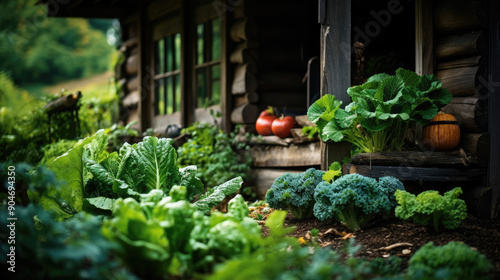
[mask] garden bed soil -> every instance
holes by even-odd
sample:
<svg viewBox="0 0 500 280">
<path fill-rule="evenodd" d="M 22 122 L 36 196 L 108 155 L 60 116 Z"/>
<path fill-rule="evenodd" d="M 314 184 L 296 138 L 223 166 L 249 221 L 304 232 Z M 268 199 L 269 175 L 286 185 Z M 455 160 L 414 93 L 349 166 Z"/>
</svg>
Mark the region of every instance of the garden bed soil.
<svg viewBox="0 0 500 280">
<path fill-rule="evenodd" d="M 353 233 L 353 237 L 362 247 L 357 256 L 369 259 L 380 257 L 386 258 L 392 255 L 399 256 L 403 261 L 403 268 L 406 269 L 410 258 L 420 247 L 429 242 L 433 241 L 435 245 L 443 245 L 453 241 L 463 242 L 486 256 L 494 266 L 490 273 L 491 279 L 500 279 L 500 218 L 494 219 L 479 219 L 469 214 L 458 229 L 450 230 L 444 230 L 438 233 L 427 227 L 418 225 L 395 218 L 377 220 L 361 230 Z M 285 221 L 285 226 L 295 226 L 296 230 L 289 235 L 299 238 L 307 236 L 308 231 L 314 228 L 319 230 L 323 246 L 335 249 L 341 249 L 344 245 L 345 241 L 343 237 L 331 230 L 329 234 L 322 234 L 333 228 L 338 234 L 346 230 L 338 222 L 321 222 L 313 218 L 300 221 L 289 213 Z M 409 243 L 413 246 L 406 245 L 387 250 L 380 250 L 380 248 L 389 246 L 398 243 Z"/>
</svg>

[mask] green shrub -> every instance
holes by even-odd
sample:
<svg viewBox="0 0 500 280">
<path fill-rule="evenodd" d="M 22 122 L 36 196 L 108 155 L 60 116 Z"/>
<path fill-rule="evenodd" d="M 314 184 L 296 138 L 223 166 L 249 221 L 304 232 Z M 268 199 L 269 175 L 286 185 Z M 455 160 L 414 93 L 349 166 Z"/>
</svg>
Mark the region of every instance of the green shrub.
<svg viewBox="0 0 500 280">
<path fill-rule="evenodd" d="M 306 171 L 301 173 L 286 173 L 276 179 L 266 195 L 266 200 L 271 208 L 285 210 L 287 209 L 291 211 L 296 218 L 301 219 L 312 217 L 313 213 L 314 199 L 314 192 L 317 185 L 323 181 L 324 171 L 313 169 L 315 168 L 311 168 Z"/>
<path fill-rule="evenodd" d="M 414 223 L 432 226 L 435 231 L 440 231 L 442 227 L 449 229 L 454 229 L 458 227 L 463 219 L 465 219 L 467 215 L 465 202 L 457 197 L 462 193 L 461 188 L 455 188 L 447 192 L 442 196 L 436 191 L 431 190 L 423 192 L 416 196 L 405 191 L 399 190 L 395 192 L 396 199 L 399 204 L 395 210 L 396 217 L 406 220 L 411 219 Z"/>
<path fill-rule="evenodd" d="M 484 255 L 472 249 L 465 244 L 457 242 L 451 242 L 442 246 L 434 246 L 433 242 L 429 242 L 420 248 L 411 258 L 409 262 L 408 273 L 411 279 L 468 279 L 472 280 L 479 279 L 486 279 L 485 274 L 493 267 Z"/>
<path fill-rule="evenodd" d="M 386 177 L 380 178 L 379 182 L 375 179 L 356 174 L 349 174 L 339 178 L 332 183 L 326 182 L 320 183 L 316 188 L 314 198 L 316 202 L 314 206 L 314 214 L 318 219 L 323 220 L 334 218 L 343 224 L 348 229 L 352 231 L 358 230 L 366 224 L 374 215 L 388 212 L 394 208 L 395 204 L 393 197 L 395 189 L 404 189 L 403 184 L 394 178 L 392 179 Z"/>
</svg>

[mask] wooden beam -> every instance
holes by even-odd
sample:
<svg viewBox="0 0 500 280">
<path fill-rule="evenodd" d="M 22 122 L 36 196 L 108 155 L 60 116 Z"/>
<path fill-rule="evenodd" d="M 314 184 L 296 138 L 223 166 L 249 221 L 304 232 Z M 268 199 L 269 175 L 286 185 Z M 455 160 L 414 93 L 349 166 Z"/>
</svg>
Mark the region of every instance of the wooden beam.
<svg viewBox="0 0 500 280">
<path fill-rule="evenodd" d="M 464 169 L 450 168 L 444 168 L 395 166 L 374 166 L 362 165 L 346 164 L 344 167 L 345 173 L 350 174 L 355 173 L 366 176 L 376 178 L 387 176 L 392 176 L 405 181 L 414 181 L 435 182 L 460 182 L 481 181 L 487 170 L 483 168 Z"/>
<path fill-rule="evenodd" d="M 416 38 L 415 47 L 415 72 L 420 75 L 434 74 L 434 65 L 433 42 L 433 0 L 416 0 L 415 5 L 415 40 Z"/>
<path fill-rule="evenodd" d="M 319 1 L 319 20 L 321 25 L 320 36 L 320 86 L 322 95 L 327 94 L 335 95 L 336 99 L 342 101 L 344 106 L 350 103 L 350 98 L 347 94 L 347 90 L 350 86 L 351 76 L 351 1 L 347 0 L 327 0 L 323 1 Z M 328 144 L 321 142 L 321 169 L 326 170 L 331 163 L 335 161 L 342 161 L 343 158 L 350 155 L 350 144 L 345 142 Z"/>
<path fill-rule="evenodd" d="M 457 151 L 449 152 L 434 152 L 430 151 L 426 152 L 416 151 L 406 151 L 404 152 L 395 152 L 373 153 L 359 153 L 353 156 L 350 162 L 352 164 L 358 165 L 389 166 L 412 166 L 416 167 L 420 166 L 431 167 L 429 166 L 438 167 L 448 167 L 452 166 L 459 167 L 464 167 L 470 164 L 469 159 L 467 158 L 461 153 Z"/>
<path fill-rule="evenodd" d="M 298 173 L 303 171 L 292 170 L 282 169 L 271 169 L 259 168 L 257 169 L 252 169 L 251 174 L 251 178 L 249 183 L 253 188 L 257 195 L 260 199 L 264 199 L 266 194 L 268 190 L 273 184 L 276 179 L 286 173 Z"/>
<path fill-rule="evenodd" d="M 260 145 L 252 147 L 250 151 L 253 159 L 253 166 L 258 167 L 296 167 L 315 166 L 319 166 L 321 162 L 320 151 L 320 142 L 316 142 L 303 145 L 292 145 L 288 147 L 278 146 L 268 146 Z"/>
<path fill-rule="evenodd" d="M 489 35 L 490 39 L 489 44 L 489 64 L 488 87 L 488 93 L 489 97 L 488 101 L 490 142 L 495 144 L 491 145 L 488 175 L 488 185 L 492 190 L 493 193 L 491 202 L 492 207 L 490 216 L 493 218 L 499 216 L 500 204 L 500 145 L 497 143 L 500 143 L 500 64 L 497 62 L 500 61 L 500 19 L 498 16 L 500 13 L 500 2 L 496 0 L 489 0 Z"/>
</svg>

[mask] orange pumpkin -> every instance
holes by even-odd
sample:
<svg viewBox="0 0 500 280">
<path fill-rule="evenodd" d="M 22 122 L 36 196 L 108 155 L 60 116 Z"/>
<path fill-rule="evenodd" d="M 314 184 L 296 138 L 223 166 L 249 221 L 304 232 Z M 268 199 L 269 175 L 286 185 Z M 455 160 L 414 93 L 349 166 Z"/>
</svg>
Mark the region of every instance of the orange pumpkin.
<svg viewBox="0 0 500 280">
<path fill-rule="evenodd" d="M 451 150 L 457 147 L 459 143 L 460 139 L 460 130 L 457 119 L 453 115 L 440 113 L 433 118 L 428 125 L 423 128 L 423 140 L 426 147 L 430 150 Z"/>
</svg>

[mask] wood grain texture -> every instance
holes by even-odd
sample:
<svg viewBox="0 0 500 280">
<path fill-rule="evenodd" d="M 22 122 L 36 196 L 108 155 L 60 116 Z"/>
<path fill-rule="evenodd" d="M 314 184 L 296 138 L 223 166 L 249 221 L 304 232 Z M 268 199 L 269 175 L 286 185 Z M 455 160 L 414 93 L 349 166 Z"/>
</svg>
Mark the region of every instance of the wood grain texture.
<svg viewBox="0 0 500 280">
<path fill-rule="evenodd" d="M 461 153 L 457 151 L 446 152 L 422 151 L 405 151 L 403 152 L 394 152 L 372 153 L 359 153 L 353 156 L 350 163 L 355 165 L 390 166 L 396 166 L 403 165 L 401 166 L 440 167 L 450 166 L 461 167 L 469 166 L 471 162 Z"/>
<path fill-rule="evenodd" d="M 315 166 L 319 166 L 321 162 L 320 149 L 320 142 L 301 145 L 290 145 L 289 147 L 275 146 L 263 146 L 261 145 L 252 147 L 250 151 L 253 159 L 253 166 L 258 167 L 294 167 Z"/>
<path fill-rule="evenodd" d="M 437 60 L 448 60 L 454 58 L 467 56 L 486 55 L 488 51 L 487 48 L 487 37 L 483 31 L 476 31 L 472 32 L 469 32 L 456 35 L 445 35 L 438 37 L 435 50 L 435 55 Z"/>
<path fill-rule="evenodd" d="M 453 68 L 451 69 L 441 70 L 437 72 L 436 76 L 442 83 L 443 87 L 449 90 L 451 94 L 455 97 L 487 95 L 487 87 L 484 83 L 486 74 L 485 73 L 485 69 L 479 66 L 474 66 L 472 67 Z"/>
<path fill-rule="evenodd" d="M 418 167 L 396 166 L 369 166 L 363 165 L 345 164 L 344 169 L 347 174 L 355 173 L 370 177 L 377 178 L 388 176 L 392 176 L 405 181 L 443 182 L 460 182 L 481 181 L 486 172 L 486 168 L 455 169 L 457 168 L 434 168 Z"/>
<path fill-rule="evenodd" d="M 487 112 L 485 101 L 479 98 L 475 97 L 454 97 L 450 103 L 441 109 L 444 113 L 454 115 L 457 119 L 459 123 L 460 127 L 463 132 L 484 132 L 488 130 L 488 110 Z"/>
<path fill-rule="evenodd" d="M 487 1 L 483 0 L 441 0 L 436 2 L 435 6 L 434 21 L 435 28 L 438 33 L 446 33 L 480 29 L 488 27 Z"/>
</svg>

